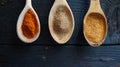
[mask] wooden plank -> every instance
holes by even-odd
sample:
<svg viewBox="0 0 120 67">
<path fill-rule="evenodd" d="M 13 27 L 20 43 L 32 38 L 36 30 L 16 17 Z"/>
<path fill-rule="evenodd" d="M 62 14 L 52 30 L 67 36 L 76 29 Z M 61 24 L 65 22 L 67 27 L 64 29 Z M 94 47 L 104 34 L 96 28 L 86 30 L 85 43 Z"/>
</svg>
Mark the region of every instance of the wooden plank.
<svg viewBox="0 0 120 67">
<path fill-rule="evenodd" d="M 0 0 L 0 32 L 1 30 L 0 37 L 0 43 L 5 44 L 25 44 L 21 42 L 17 36 L 16 31 L 16 25 L 18 17 L 20 13 L 24 7 L 25 3 L 25 0 Z M 101 1 L 101 5 L 106 16 L 107 16 L 109 28 L 108 35 L 104 43 L 105 44 L 119 44 L 120 42 L 120 21 L 119 17 L 120 11 L 119 7 L 120 3 L 120 0 L 99 0 Z M 87 44 L 86 40 L 84 39 L 83 32 L 83 22 L 84 16 L 86 13 L 89 7 L 89 0 L 67 0 L 67 1 L 71 8 L 73 12 L 75 19 L 75 29 L 73 35 L 69 41 L 68 40 L 67 44 Z M 32 4 L 38 15 L 40 20 L 41 20 L 41 34 L 37 41 L 32 44 L 56 44 L 56 43 L 51 36 L 49 32 L 48 25 L 48 18 L 50 10 L 54 2 L 54 0 L 32 0 L 33 4 Z"/>
<path fill-rule="evenodd" d="M 85 46 L 20 46 L 0 45 L 0 66 L 4 67 L 3 66 L 5 65 L 6 67 L 6 65 L 10 67 L 120 67 L 120 49 L 119 45 L 113 46 L 104 46 L 93 48 L 95 47 Z"/>
</svg>

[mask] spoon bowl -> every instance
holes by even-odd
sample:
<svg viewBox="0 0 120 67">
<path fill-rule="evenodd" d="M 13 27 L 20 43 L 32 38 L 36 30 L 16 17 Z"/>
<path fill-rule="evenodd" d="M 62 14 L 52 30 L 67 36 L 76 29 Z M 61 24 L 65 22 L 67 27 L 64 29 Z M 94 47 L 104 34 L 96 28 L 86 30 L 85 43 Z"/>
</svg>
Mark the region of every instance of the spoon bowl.
<svg viewBox="0 0 120 67">
<path fill-rule="evenodd" d="M 16 31 L 17 29 L 17 34 L 20 40 L 26 43 L 31 43 L 35 41 L 36 39 L 37 41 L 38 36 L 39 38 L 40 30 L 40 22 L 38 18 L 37 14 L 33 8 L 31 4 L 31 0 L 26 0 L 26 5 L 20 15 L 17 22 Z M 38 31 L 33 38 L 30 38 L 30 39 L 25 36 L 24 35 L 22 30 L 22 26 L 25 15 L 29 9 L 30 10 L 34 13 L 34 14 L 37 21 L 38 29 Z"/>
<path fill-rule="evenodd" d="M 107 20 L 103 11 L 102 10 L 101 6 L 100 5 L 100 1 L 98 0 L 89 0 L 91 1 L 89 9 L 86 15 L 85 16 L 84 21 L 83 25 L 84 23 L 83 27 L 84 25 L 83 29 L 85 29 L 83 31 L 85 38 L 90 45 L 96 47 L 96 46 L 100 46 L 104 41 L 107 35 L 107 31 L 108 25 L 107 24 Z"/>
<path fill-rule="evenodd" d="M 52 8 L 51 9 L 49 16 L 49 22 L 48 20 L 49 24 L 49 29 L 51 34 L 53 38 L 57 43 L 62 44 L 66 43 L 70 38 L 72 35 L 74 28 L 74 20 L 72 12 L 66 0 L 55 0 L 55 1 Z"/>
</svg>

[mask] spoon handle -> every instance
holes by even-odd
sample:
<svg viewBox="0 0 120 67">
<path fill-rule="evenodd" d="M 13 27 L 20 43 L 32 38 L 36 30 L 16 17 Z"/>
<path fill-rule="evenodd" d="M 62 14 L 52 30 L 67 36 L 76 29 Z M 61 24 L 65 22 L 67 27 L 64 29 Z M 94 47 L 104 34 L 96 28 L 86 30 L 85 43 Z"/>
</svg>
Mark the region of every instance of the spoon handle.
<svg viewBox="0 0 120 67">
<path fill-rule="evenodd" d="M 91 11 L 96 11 L 97 13 L 100 9 L 101 11 L 100 0 L 90 0 L 90 7 Z"/>
<path fill-rule="evenodd" d="M 100 5 L 100 0 L 90 0 L 90 6 L 93 7 L 99 7 Z"/>
<path fill-rule="evenodd" d="M 26 0 L 26 5 L 30 5 L 29 6 L 31 5 L 31 0 Z"/>
<path fill-rule="evenodd" d="M 57 1 L 67 1 L 65 0 L 54 0 Z"/>
<path fill-rule="evenodd" d="M 66 2 L 66 0 L 54 0 L 57 1 L 58 3 L 61 2 Z"/>
</svg>

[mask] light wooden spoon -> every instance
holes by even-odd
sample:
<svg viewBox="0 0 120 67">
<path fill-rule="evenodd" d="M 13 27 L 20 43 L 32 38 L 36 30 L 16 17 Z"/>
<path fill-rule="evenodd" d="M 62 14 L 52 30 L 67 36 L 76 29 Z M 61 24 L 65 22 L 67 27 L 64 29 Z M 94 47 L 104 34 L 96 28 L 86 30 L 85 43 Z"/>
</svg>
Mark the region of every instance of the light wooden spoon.
<svg viewBox="0 0 120 67">
<path fill-rule="evenodd" d="M 51 9 L 49 16 L 49 22 L 48 20 L 49 24 L 48 22 L 49 26 L 49 29 L 51 34 L 53 38 L 57 43 L 62 44 L 66 43 L 70 38 L 72 35 L 74 28 L 74 18 L 71 10 L 66 0 L 55 0 L 55 1 Z M 62 14 L 66 16 L 61 16 L 59 15 L 63 15 Z M 58 18 L 60 18 L 56 20 L 56 17 Z M 63 13 L 58 12 L 60 11 Z M 62 17 L 62 20 L 59 20 L 61 19 Z"/>
<path fill-rule="evenodd" d="M 106 18 L 104 14 L 100 5 L 100 1 L 98 0 L 89 0 L 91 1 L 89 9 L 84 19 L 84 24 L 83 22 L 84 26 L 83 24 L 84 28 L 83 26 L 84 30 L 83 31 L 85 38 L 90 45 L 93 46 L 100 46 L 102 44 L 106 37 L 107 33 L 107 29 L 108 27 Z M 91 28 L 91 30 L 90 32 L 90 27 L 88 28 L 89 27 L 85 25 L 88 23 L 91 23 L 92 26 L 93 24 L 93 27 L 95 27 L 95 23 L 94 26 L 93 23 L 93 22 L 96 23 L 100 23 L 104 25 L 101 29 L 103 28 L 105 29 L 101 30 L 102 31 L 106 32 L 104 34 L 97 37 L 98 32 L 94 32 L 95 30 L 99 31 L 100 30 L 96 29 Z M 99 38 L 98 37 L 102 39 L 100 41 L 96 41 L 92 42 L 89 38 L 93 38 L 91 37 L 95 38 Z M 91 36 L 91 34 L 95 33 L 93 34 L 97 36 L 96 37 L 94 36 L 95 37 Z M 92 33 L 90 34 L 85 33 L 88 32 L 89 31 L 89 33 Z M 86 29 L 88 29 L 89 29 L 87 32 Z M 90 22 L 87 21 L 90 20 Z M 99 32 L 101 33 L 103 32 Z"/>
<path fill-rule="evenodd" d="M 31 43 L 35 41 L 39 36 L 40 32 L 40 22 L 36 13 L 32 6 L 31 0 L 26 0 L 26 5 L 20 15 L 17 22 L 16 31 L 17 29 L 17 34 L 20 40 L 26 43 Z M 32 11 L 35 15 L 37 21 L 38 27 L 38 32 L 37 33 L 33 38 L 29 39 L 23 35 L 22 28 L 21 28 L 24 18 L 24 17 L 26 13 L 29 9 L 32 10 Z"/>
</svg>

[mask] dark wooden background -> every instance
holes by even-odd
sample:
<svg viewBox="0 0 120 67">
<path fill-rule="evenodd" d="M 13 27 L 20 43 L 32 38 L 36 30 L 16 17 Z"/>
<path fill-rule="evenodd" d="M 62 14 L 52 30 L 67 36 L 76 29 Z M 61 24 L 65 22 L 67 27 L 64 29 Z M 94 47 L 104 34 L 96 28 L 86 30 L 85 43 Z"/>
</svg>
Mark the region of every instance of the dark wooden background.
<svg viewBox="0 0 120 67">
<path fill-rule="evenodd" d="M 63 46 L 58 46 L 58 45 L 52 38 L 49 32 L 48 25 L 48 18 L 50 10 L 54 2 L 54 0 L 32 0 L 33 4 L 32 2 L 34 8 L 38 15 L 41 22 L 41 34 L 37 41 L 31 44 L 26 44 L 20 41 L 17 36 L 16 31 L 16 26 L 17 20 L 19 15 L 23 9 L 25 5 L 25 0 L 0 0 L 0 67 L 120 67 L 120 20 L 120 0 L 100 0 L 101 4 L 101 6 L 108 20 L 108 26 L 109 26 L 108 30 L 108 34 L 106 39 L 102 46 L 98 47 L 93 47 L 89 46 L 84 38 L 83 33 L 83 19 L 89 7 L 89 0 L 67 0 L 67 1 L 71 8 L 73 12 L 75 20 L 75 29 L 73 34 L 70 40 Z"/>
</svg>

